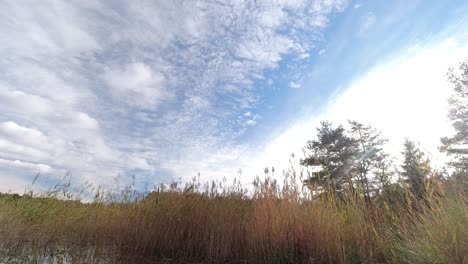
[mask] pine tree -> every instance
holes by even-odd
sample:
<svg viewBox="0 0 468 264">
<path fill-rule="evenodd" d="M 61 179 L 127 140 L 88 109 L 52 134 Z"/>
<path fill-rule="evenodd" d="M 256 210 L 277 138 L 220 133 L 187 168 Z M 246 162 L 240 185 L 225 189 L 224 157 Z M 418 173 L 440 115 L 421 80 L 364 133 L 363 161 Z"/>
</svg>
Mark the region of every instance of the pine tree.
<svg viewBox="0 0 468 264">
<path fill-rule="evenodd" d="M 302 165 L 314 167 L 318 169 L 313 179 L 306 180 L 306 184 L 311 180 L 323 185 L 328 185 L 338 191 L 342 191 L 347 187 L 352 188 L 353 163 L 357 155 L 357 142 L 353 139 L 347 136 L 343 127 L 341 125 L 334 129 L 330 122 L 322 122 L 321 127 L 317 128 L 317 140 L 308 141 L 306 148 L 311 151 L 310 155 L 301 161 Z"/>
<path fill-rule="evenodd" d="M 382 191 L 383 192 L 388 192 L 390 188 L 391 184 L 391 179 L 395 172 L 392 168 L 393 162 L 388 154 L 383 153 L 383 154 L 379 156 L 379 160 L 376 163 L 376 165 L 373 171 L 373 174 L 375 178 L 375 182 L 377 186 L 377 195 L 380 195 Z"/>
<path fill-rule="evenodd" d="M 468 178 L 468 60 L 460 64 L 458 73 L 451 69 L 449 70 L 448 77 L 453 86 L 455 94 L 449 99 L 450 108 L 449 117 L 452 122 L 452 125 L 456 133 L 450 137 L 446 137 L 441 139 L 442 144 L 441 151 L 445 152 L 449 155 L 453 157 L 452 161 L 449 163 L 458 171 L 455 173 L 464 175 Z"/>
<path fill-rule="evenodd" d="M 380 132 L 369 125 L 364 125 L 355 121 L 348 121 L 351 127 L 350 131 L 351 133 L 351 137 L 357 142 L 357 159 L 354 164 L 356 176 L 359 184 L 363 190 L 364 197 L 369 200 L 371 196 L 371 181 L 370 177 L 377 169 L 381 169 L 387 157 L 383 150 L 383 145 L 388 141 L 382 137 Z"/>
<path fill-rule="evenodd" d="M 429 160 L 425 158 L 423 153 L 417 148 L 413 142 L 406 139 L 404 145 L 404 149 L 403 153 L 404 157 L 403 165 L 401 166 L 403 170 L 401 174 L 405 180 L 409 185 L 412 192 L 416 197 L 420 198 L 424 198 L 425 192 L 425 184 L 426 180 L 431 173 L 431 170 L 429 164 Z"/>
</svg>

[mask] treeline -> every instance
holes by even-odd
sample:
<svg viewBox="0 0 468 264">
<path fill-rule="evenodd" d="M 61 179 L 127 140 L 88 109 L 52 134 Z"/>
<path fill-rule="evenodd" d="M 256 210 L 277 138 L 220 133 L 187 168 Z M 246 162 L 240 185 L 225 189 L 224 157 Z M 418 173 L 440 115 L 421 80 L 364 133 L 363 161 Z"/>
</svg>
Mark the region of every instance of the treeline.
<svg viewBox="0 0 468 264">
<path fill-rule="evenodd" d="M 396 165 L 392 156 L 385 152 L 384 147 L 388 140 L 382 137 L 382 133 L 369 125 L 360 123 L 356 121 L 348 121 L 349 129 L 345 129 L 343 125 L 333 126 L 331 122 L 324 121 L 317 129 L 317 138 L 308 142 L 306 147 L 307 151 L 305 158 L 300 161 L 302 165 L 309 167 L 308 176 L 304 182 L 316 195 L 328 191 L 334 191 L 341 197 L 352 195 L 362 195 L 366 200 L 383 195 L 388 195 L 391 190 L 409 190 L 412 195 L 418 198 L 423 199 L 427 191 L 434 190 L 433 186 L 448 181 L 454 181 L 463 186 L 467 187 L 468 169 L 468 62 L 463 62 L 457 71 L 449 70 L 449 79 L 453 86 L 453 96 L 449 99 L 450 108 L 449 117 L 456 133 L 449 137 L 442 138 L 440 150 L 450 156 L 451 160 L 447 165 L 448 169 L 434 170 L 431 165 L 429 157 L 417 147 L 415 143 L 406 139 L 402 150 L 403 162 L 401 166 Z"/>
<path fill-rule="evenodd" d="M 407 189 L 413 194 L 421 198 L 423 197 L 428 185 L 440 182 L 447 178 L 447 171 L 435 171 L 431 166 L 429 158 L 411 141 L 407 139 L 404 144 L 403 153 L 403 163 L 398 169 L 392 156 L 385 152 L 384 145 L 387 141 L 380 132 L 369 125 L 365 125 L 354 121 L 348 121 L 351 129 L 347 130 L 341 125 L 335 127 L 329 122 L 322 122 L 321 126 L 317 128 L 317 139 L 309 141 L 306 147 L 308 151 L 306 157 L 300 161 L 302 165 L 309 167 L 307 178 L 304 183 L 314 194 L 320 195 L 328 191 L 334 191 L 341 197 L 352 195 L 360 195 L 368 201 L 372 198 L 387 195 L 391 191 Z"/>
</svg>

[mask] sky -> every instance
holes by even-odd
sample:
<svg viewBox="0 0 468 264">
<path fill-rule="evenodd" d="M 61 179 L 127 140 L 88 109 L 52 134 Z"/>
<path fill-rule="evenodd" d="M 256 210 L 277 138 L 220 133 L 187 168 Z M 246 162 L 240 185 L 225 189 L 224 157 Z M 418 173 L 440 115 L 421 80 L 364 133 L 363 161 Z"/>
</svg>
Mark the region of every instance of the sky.
<svg viewBox="0 0 468 264">
<path fill-rule="evenodd" d="M 133 178 L 139 187 L 169 182 L 175 179 L 188 180 L 199 173 L 202 180 L 208 180 L 235 177 L 241 168 L 243 180 L 246 184 L 265 168 L 274 166 L 277 171 L 286 170 L 293 152 L 297 162 L 307 141 L 314 138 L 317 125 L 324 119 L 343 124 L 349 119 L 372 124 L 390 140 L 385 149 L 396 156 L 400 153 L 404 138 L 415 140 L 437 165 L 448 159 L 437 151 L 440 138 L 452 133 L 447 114 L 451 87 L 446 78 L 447 70 L 468 57 L 468 2 L 460 0 L 446 1 L 348 1 L 344 0 L 194 1 L 118 1 L 0 0 L 0 150 L 0 192 L 19 192 L 31 187 L 34 177 L 40 173 L 35 186 L 51 187 L 70 171 L 73 184 L 112 185 L 117 177 L 125 183 Z"/>
</svg>

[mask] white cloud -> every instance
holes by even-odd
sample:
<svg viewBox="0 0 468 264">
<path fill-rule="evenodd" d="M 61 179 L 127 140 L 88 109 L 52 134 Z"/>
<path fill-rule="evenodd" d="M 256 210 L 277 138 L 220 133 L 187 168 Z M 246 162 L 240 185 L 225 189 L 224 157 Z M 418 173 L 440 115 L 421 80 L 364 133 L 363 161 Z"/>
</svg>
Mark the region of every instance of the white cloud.
<svg viewBox="0 0 468 264">
<path fill-rule="evenodd" d="M 382 129 L 393 140 L 393 145 L 398 147 L 393 151 L 397 152 L 404 136 L 419 141 L 422 147 L 434 155 L 435 160 L 441 158 L 437 150 L 439 143 L 440 137 L 448 134 L 451 130 L 447 117 L 448 113 L 448 98 L 451 91 L 451 87 L 446 78 L 446 73 L 449 67 L 455 66 L 468 50 L 468 46 L 457 42 L 452 39 L 448 39 L 435 46 L 423 48 L 416 47 L 400 57 L 385 65 L 379 65 L 360 78 L 355 80 L 353 84 L 337 98 L 333 102 L 333 107 L 329 110 L 328 115 L 337 120 L 339 116 L 346 118 L 358 117 L 365 122 L 371 122 L 376 126 Z"/>
<path fill-rule="evenodd" d="M 235 120 L 247 111 L 252 111 L 261 98 L 254 84 L 265 79 L 264 70 L 275 69 L 285 56 L 306 58 L 318 37 L 329 22 L 331 14 L 343 10 L 347 0 L 288 1 L 272 1 L 220 3 L 216 1 L 191 2 L 143 1 L 136 5 L 120 2 L 84 2 L 46 1 L 38 3 L 7 1 L 0 11 L 0 38 L 2 42 L 0 69 L 0 122 L 4 122 L 0 138 L 0 151 L 3 159 L 47 166 L 62 171 L 70 170 L 82 181 L 105 183 L 111 175 L 136 169 L 145 171 L 153 175 L 162 169 L 170 176 L 179 176 L 188 171 L 161 165 L 166 164 L 191 163 L 195 169 L 206 160 L 208 165 L 202 168 L 214 167 L 212 163 L 231 156 L 226 154 L 228 149 L 237 147 L 235 140 L 250 126 L 256 125 L 259 116 L 254 114 Z M 0 171 L 11 174 L 6 163 L 1 163 Z M 34 139 L 49 146 L 45 148 Z M 17 132 L 25 138 L 13 136 Z M 231 119 L 236 124 L 227 124 Z"/>
<path fill-rule="evenodd" d="M 248 119 L 250 120 L 247 120 L 244 124 L 248 126 L 254 126 L 256 124 L 256 120 L 252 119 Z"/>
<path fill-rule="evenodd" d="M 18 159 L 24 158 L 28 159 L 39 160 L 43 158 L 48 156 L 46 151 L 29 146 L 24 145 L 13 142 L 0 138 L 0 151 L 1 155 Z"/>
<path fill-rule="evenodd" d="M 292 82 L 289 82 L 289 87 L 295 89 L 301 88 L 301 84 L 294 82 L 290 81 Z"/>
<path fill-rule="evenodd" d="M 97 166 L 103 170 L 116 171 L 111 169 L 110 164 L 117 161 L 118 151 L 111 149 L 103 140 L 96 128 L 95 120 L 83 113 L 78 113 L 77 120 L 72 123 L 63 123 L 66 128 L 74 132 L 66 135 L 60 126 L 54 127 L 48 130 L 48 135 L 34 128 L 22 126 L 12 121 L 9 121 L 0 123 L 0 160 L 0 172 L 7 174 L 17 173 L 18 177 L 29 176 L 39 172 L 46 177 L 51 177 L 54 179 L 58 179 L 64 175 L 68 171 L 73 171 L 78 176 L 85 180 L 85 175 L 96 171 Z M 100 184 L 103 179 L 94 179 L 93 182 Z"/>
<path fill-rule="evenodd" d="M 257 120 L 261 118 L 261 116 L 257 114 L 253 114 L 252 112 L 248 111 L 242 115 L 238 117 L 238 123 L 240 123 L 243 127 L 254 126 L 257 124 Z"/>
<path fill-rule="evenodd" d="M 146 170 L 150 170 L 148 171 L 154 170 L 154 167 L 147 163 L 149 162 L 144 158 L 138 157 L 129 157 L 129 158 L 127 161 L 127 166 L 130 167 L 137 169 Z"/>
<path fill-rule="evenodd" d="M 131 63 L 133 64 L 125 65 L 123 68 L 111 69 L 106 70 L 103 76 L 104 79 L 113 90 L 114 94 L 119 97 L 123 97 L 132 105 L 145 107 L 154 107 L 158 102 L 166 97 L 164 89 L 164 83 L 165 79 L 162 74 L 155 72 L 147 65 L 143 63 Z"/>
<path fill-rule="evenodd" d="M 446 159 L 445 155 L 439 153 L 437 148 L 440 144 L 440 138 L 452 132 L 447 116 L 448 112 L 448 98 L 451 92 L 452 88 L 446 77 L 447 68 L 458 65 L 460 59 L 468 53 L 468 44 L 449 39 L 440 43 L 424 47 L 416 46 L 411 49 L 404 51 L 390 61 L 377 65 L 361 76 L 355 79 L 335 96 L 329 103 L 327 108 L 320 114 L 311 118 L 305 117 L 279 135 L 271 139 L 260 152 L 244 153 L 245 159 L 241 159 L 241 166 L 246 175 L 253 175 L 260 174 L 265 166 L 275 166 L 276 170 L 287 169 L 291 153 L 296 153 L 296 163 L 302 156 L 302 149 L 308 140 L 312 138 L 320 121 L 325 120 L 344 124 L 349 119 L 371 124 L 382 131 L 384 136 L 390 140 L 387 149 L 392 155 L 399 156 L 402 150 L 403 140 L 407 137 L 418 142 L 421 148 L 428 153 L 436 166 L 440 166 Z"/>
<path fill-rule="evenodd" d="M 99 125 L 96 119 L 95 119 L 91 117 L 87 114 L 82 112 L 75 112 L 77 113 L 73 113 L 72 122 L 72 128 L 83 129 L 95 130 L 99 129 Z"/>
<path fill-rule="evenodd" d="M 265 81 L 273 86 L 273 81 L 265 76 L 265 71 L 278 68 L 284 57 L 307 59 L 316 41 L 323 39 L 323 31 L 333 13 L 343 10 L 349 1 L 333 0 L 278 0 L 268 1 L 219 3 L 218 1 L 186 2 L 162 1 L 141 1 L 137 4 L 122 2 L 88 2 L 44 1 L 38 4 L 19 1 L 7 1 L 0 11 L 0 37 L 3 41 L 0 51 L 0 158 L 5 160 L 0 165 L 0 175 L 20 175 L 41 168 L 53 168 L 47 172 L 71 170 L 79 180 L 102 184 L 120 172 L 139 170 L 146 172 L 149 181 L 162 173 L 169 177 L 190 177 L 199 171 L 208 177 L 231 176 L 242 166 L 245 175 L 256 175 L 266 165 L 286 168 L 290 152 L 298 152 L 313 133 L 319 120 L 351 118 L 371 122 L 386 132 L 399 149 L 403 130 L 396 127 L 406 126 L 411 133 L 407 136 L 420 138 L 423 148 L 433 149 L 443 131 L 445 94 L 434 87 L 444 85 L 446 67 L 466 52 L 457 42 L 438 47 L 419 47 L 425 51 L 412 50 L 396 59 L 371 69 L 341 92 L 321 116 L 305 119 L 269 142 L 261 153 L 255 153 L 237 141 L 247 130 L 258 123 L 259 116 L 255 107 L 262 99 L 257 83 Z M 362 22 L 361 33 L 370 32 L 377 16 L 369 12 Z M 403 96 L 414 97 L 424 93 L 425 99 L 412 114 L 404 114 L 415 105 Z M 10 183 L 16 186 L 23 184 L 22 178 L 2 179 L 2 188 Z M 298 88 L 299 83 L 291 82 L 290 86 Z M 14 164 L 17 171 L 10 171 Z"/>
<path fill-rule="evenodd" d="M 8 138 L 16 142 L 39 148 L 47 148 L 51 145 L 46 136 L 40 131 L 35 129 L 23 127 L 16 123 L 11 121 L 9 121 L 0 123 L 0 136 L 3 138 Z"/>
<path fill-rule="evenodd" d="M 14 1 L 8 1 L 2 5 L 1 15 L 5 18 L 2 23 L 2 29 L 0 32 L 0 39 L 4 40 L 2 50 L 6 53 L 32 57 L 39 55 L 64 55 L 76 52 L 88 52 L 99 48 L 98 41 L 88 32 L 82 28 L 81 24 L 86 18 L 82 17 L 70 3 L 63 1 L 47 1 L 39 3 L 21 3 Z M 26 9 L 24 5 L 28 5 Z"/>
<path fill-rule="evenodd" d="M 16 90 L 0 90 L 0 100 L 1 104 L 0 108 L 6 108 L 10 111 L 19 112 L 17 113 L 32 115 L 46 115 L 52 113 L 52 108 L 47 100 L 39 96 L 24 93 L 24 92 Z"/>
<path fill-rule="evenodd" d="M 299 55 L 299 58 L 302 59 L 306 59 L 310 57 L 310 54 L 308 53 L 303 53 Z"/>
<path fill-rule="evenodd" d="M 11 168 L 21 169 L 25 169 L 32 172 L 33 173 L 47 173 L 51 171 L 52 167 L 48 165 L 44 164 L 39 164 L 27 162 L 25 162 L 18 160 L 11 160 L 1 159 L 0 157 L 0 166 L 3 166 Z"/>
</svg>

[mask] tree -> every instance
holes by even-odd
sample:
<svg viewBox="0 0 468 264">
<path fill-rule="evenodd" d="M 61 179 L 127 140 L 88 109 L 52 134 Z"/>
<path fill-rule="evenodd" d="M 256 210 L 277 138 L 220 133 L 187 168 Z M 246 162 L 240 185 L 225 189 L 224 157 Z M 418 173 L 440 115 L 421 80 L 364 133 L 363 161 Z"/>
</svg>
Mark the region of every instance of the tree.
<svg viewBox="0 0 468 264">
<path fill-rule="evenodd" d="M 364 125 L 355 121 L 348 121 L 351 127 L 350 132 L 351 132 L 351 136 L 357 144 L 357 158 L 354 165 L 357 179 L 362 190 L 365 198 L 369 200 L 371 196 L 371 189 L 370 176 L 376 172 L 381 173 L 387 156 L 384 152 L 382 147 L 388 140 L 382 137 L 380 132 L 369 125 Z M 387 171 L 383 171 L 385 175 L 379 174 L 381 177 L 386 176 Z"/>
<path fill-rule="evenodd" d="M 402 166 L 401 166 L 403 170 L 401 174 L 405 180 L 410 186 L 410 190 L 416 197 L 420 198 L 424 198 L 425 192 L 425 184 L 426 180 L 431 174 L 431 170 L 429 164 L 429 160 L 425 158 L 423 153 L 419 150 L 412 141 L 406 139 L 404 145 L 404 150 L 402 154 L 404 155 L 404 161 Z"/>
<path fill-rule="evenodd" d="M 375 178 L 375 182 L 377 186 L 377 195 L 380 195 L 381 192 L 388 192 L 390 188 L 391 184 L 391 177 L 395 174 L 395 170 L 392 169 L 393 161 L 390 159 L 388 154 L 382 153 L 384 154 L 380 155 L 380 160 L 378 160 L 375 167 L 373 171 L 373 174 Z"/>
<path fill-rule="evenodd" d="M 441 151 L 445 152 L 454 158 L 450 163 L 456 170 L 456 174 L 468 176 L 468 60 L 460 64 L 458 73 L 451 69 L 449 70 L 448 75 L 449 81 L 453 84 L 454 94 L 449 100 L 450 107 L 449 116 L 456 133 L 450 137 L 445 137 L 441 139 L 442 144 Z"/>
<path fill-rule="evenodd" d="M 317 140 L 308 141 L 306 148 L 311 151 L 310 155 L 302 160 L 301 159 L 301 164 L 307 166 L 311 166 L 318 169 L 313 179 L 309 179 L 323 185 L 323 184 L 331 186 L 334 190 L 343 191 L 346 186 L 352 188 L 352 177 L 353 163 L 357 155 L 357 142 L 353 139 L 347 136 L 343 127 L 341 125 L 334 129 L 330 122 L 321 122 L 321 127 L 317 128 Z"/>
</svg>

